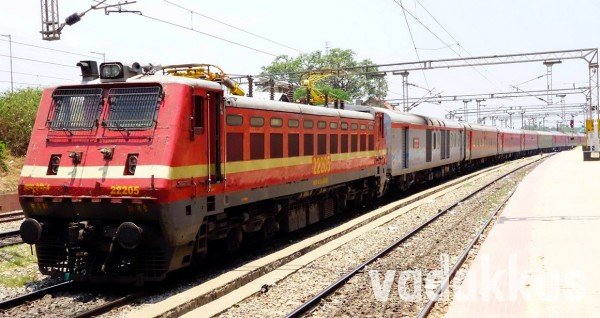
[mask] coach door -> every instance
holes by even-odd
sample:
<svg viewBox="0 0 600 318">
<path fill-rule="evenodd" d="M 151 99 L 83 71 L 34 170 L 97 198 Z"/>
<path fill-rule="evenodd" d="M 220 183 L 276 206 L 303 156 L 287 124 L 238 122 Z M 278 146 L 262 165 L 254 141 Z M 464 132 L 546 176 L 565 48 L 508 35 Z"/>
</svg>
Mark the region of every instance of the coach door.
<svg viewBox="0 0 600 318">
<path fill-rule="evenodd" d="M 207 115 L 207 147 L 208 167 L 208 184 L 219 183 L 222 179 L 221 163 L 222 154 L 221 143 L 222 119 L 222 95 L 217 92 L 208 92 L 207 97 L 207 104 L 208 108 Z"/>
</svg>

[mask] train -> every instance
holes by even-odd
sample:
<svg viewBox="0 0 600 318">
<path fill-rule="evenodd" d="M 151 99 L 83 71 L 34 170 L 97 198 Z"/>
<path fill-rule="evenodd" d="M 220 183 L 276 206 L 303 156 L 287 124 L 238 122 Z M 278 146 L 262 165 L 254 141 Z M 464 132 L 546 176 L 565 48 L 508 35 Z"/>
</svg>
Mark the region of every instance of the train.
<svg viewBox="0 0 600 318">
<path fill-rule="evenodd" d="M 377 107 L 345 105 L 336 108 L 260 99 L 243 96 L 229 78 L 208 72 L 205 65 L 190 64 L 160 67 L 129 66 L 116 62 L 97 64 L 92 61 L 81 61 L 83 83 L 47 88 L 43 91 L 18 186 L 19 201 L 26 217 L 19 229 L 24 243 L 34 244 L 40 273 L 86 282 L 142 283 L 163 280 L 168 273 L 201 261 L 212 252 L 235 252 L 243 244 L 268 239 L 279 233 L 292 232 L 377 199 L 388 192 L 404 191 L 415 184 L 454 174 L 478 165 L 575 147 L 585 141 L 582 135 L 507 129 L 434 118 Z"/>
</svg>

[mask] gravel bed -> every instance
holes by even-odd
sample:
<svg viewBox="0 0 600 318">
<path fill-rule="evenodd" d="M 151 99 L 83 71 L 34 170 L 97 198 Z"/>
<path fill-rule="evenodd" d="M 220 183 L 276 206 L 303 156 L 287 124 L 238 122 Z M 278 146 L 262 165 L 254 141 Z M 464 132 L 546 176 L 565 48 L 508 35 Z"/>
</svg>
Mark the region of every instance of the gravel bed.
<svg viewBox="0 0 600 318">
<path fill-rule="evenodd" d="M 0 232 L 4 232 L 8 231 L 20 229 L 19 228 L 22 222 L 22 220 L 16 220 L 10 222 L 0 223 Z"/>
<path fill-rule="evenodd" d="M 522 163 L 534 160 L 534 157 L 513 162 L 482 178 L 470 181 L 462 187 L 435 200 L 431 199 L 423 205 L 416 208 L 340 247 L 329 254 L 320 258 L 270 287 L 266 293 L 257 293 L 224 312 L 219 316 L 226 317 L 241 317 L 245 316 L 278 317 L 285 315 L 326 287 L 345 273 L 364 261 L 383 248 L 399 238 L 426 219 L 476 188 L 497 177 Z M 420 255 L 434 254 L 429 250 L 435 246 L 435 242 L 424 245 L 419 242 L 413 240 L 406 243 L 401 251 L 406 251 L 407 255 L 401 254 L 405 262 Z M 328 307 L 321 307 L 314 316 L 367 316 L 374 312 L 362 310 L 348 312 L 332 310 Z M 361 300 L 373 298 L 370 285 L 356 283 L 356 278 L 365 280 L 369 276 L 365 274 L 351 280 L 347 286 L 356 286 L 357 290 L 355 295 Z M 347 297 L 334 297 L 329 299 L 326 304 L 333 304 L 331 308 L 337 308 L 341 305 L 348 309 Z M 479 207 L 485 201 L 475 202 L 472 198 L 469 203 L 463 205 L 473 205 Z M 472 222 L 482 222 L 484 218 L 480 215 L 469 219 Z M 435 259 L 435 265 L 439 267 L 439 259 Z M 419 252 L 419 248 L 426 250 Z M 451 236 L 451 232 L 445 236 Z M 461 253 L 462 249 L 455 254 Z"/>
</svg>

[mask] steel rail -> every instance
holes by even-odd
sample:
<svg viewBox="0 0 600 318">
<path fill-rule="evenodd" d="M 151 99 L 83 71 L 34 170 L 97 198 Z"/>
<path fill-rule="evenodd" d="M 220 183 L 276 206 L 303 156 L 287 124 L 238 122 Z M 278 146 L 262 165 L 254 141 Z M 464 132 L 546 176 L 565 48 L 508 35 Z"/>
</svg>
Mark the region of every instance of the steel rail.
<svg viewBox="0 0 600 318">
<path fill-rule="evenodd" d="M 298 307 L 287 315 L 286 318 L 299 317 L 306 313 L 317 305 L 322 300 L 344 285 L 344 284 L 367 266 L 390 252 L 420 231 L 443 215 L 457 206 L 464 201 L 479 193 L 498 181 L 513 173 L 549 156 L 545 156 L 511 170 L 480 187 L 476 190 L 458 200 L 449 206 L 421 224 L 415 227 L 402 237 L 391 244 L 361 264 L 359 265 L 332 284 L 320 292 L 315 296 Z"/>
<path fill-rule="evenodd" d="M 19 235 L 20 232 L 19 229 L 12 229 L 12 230 L 1 232 L 0 233 L 0 239 L 10 237 Z"/>
<path fill-rule="evenodd" d="M 0 309 L 4 310 L 12 308 L 31 300 L 38 299 L 51 292 L 59 291 L 68 287 L 72 284 L 72 281 L 67 281 L 41 289 L 34 291 L 30 293 L 6 300 L 0 302 Z"/>
<path fill-rule="evenodd" d="M 84 312 L 75 314 L 72 318 L 82 318 L 95 317 L 102 314 L 106 313 L 115 308 L 119 307 L 124 304 L 129 303 L 138 298 L 148 293 L 144 290 L 140 290 L 120 297 L 114 300 L 107 302 L 95 307 L 88 310 Z"/>
</svg>

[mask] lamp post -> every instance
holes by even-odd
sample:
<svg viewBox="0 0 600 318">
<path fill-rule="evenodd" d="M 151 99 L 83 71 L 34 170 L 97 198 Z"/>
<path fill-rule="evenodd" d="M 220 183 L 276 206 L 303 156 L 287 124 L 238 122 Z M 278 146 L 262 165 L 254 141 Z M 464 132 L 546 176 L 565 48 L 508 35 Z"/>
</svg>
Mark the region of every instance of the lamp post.
<svg viewBox="0 0 600 318">
<path fill-rule="evenodd" d="M 10 70 L 10 78 L 11 88 L 11 92 L 14 92 L 13 72 L 13 66 L 12 47 L 12 38 L 10 34 L 7 35 L 1 34 L 0 35 L 8 38 L 9 42 L 9 50 Z"/>
</svg>

